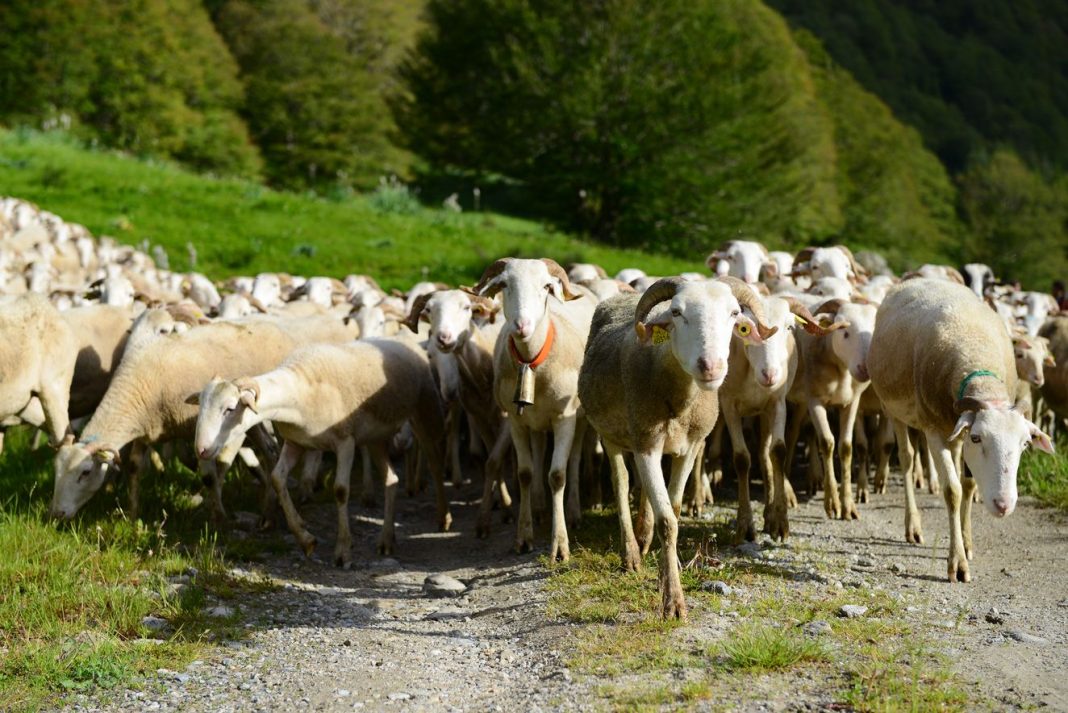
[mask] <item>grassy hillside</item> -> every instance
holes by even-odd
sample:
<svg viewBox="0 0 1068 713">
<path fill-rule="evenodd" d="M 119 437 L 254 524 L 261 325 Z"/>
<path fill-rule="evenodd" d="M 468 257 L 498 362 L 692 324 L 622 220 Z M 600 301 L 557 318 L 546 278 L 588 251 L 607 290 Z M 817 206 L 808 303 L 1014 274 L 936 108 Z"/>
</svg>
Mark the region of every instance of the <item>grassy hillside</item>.
<svg viewBox="0 0 1068 713">
<path fill-rule="evenodd" d="M 146 240 L 167 249 L 173 269 L 188 268 L 188 243 L 196 247 L 197 268 L 216 278 L 280 269 L 294 274 L 343 276 L 353 272 L 372 274 L 386 288 L 405 288 L 423 278 L 455 283 L 476 281 L 487 262 L 504 255 L 549 256 L 561 261 L 595 261 L 612 271 L 634 265 L 656 275 L 703 269 L 703 253 L 691 261 L 591 245 L 536 223 L 485 212 L 461 212 L 424 208 L 401 188 L 385 188 L 367 196 L 341 195 L 331 198 L 274 191 L 247 181 L 202 177 L 166 163 L 136 160 L 116 153 L 87 150 L 65 135 L 0 130 L 0 193 L 28 199 L 70 221 L 84 223 L 95 235 L 111 235 L 125 243 L 138 244 Z"/>
</svg>

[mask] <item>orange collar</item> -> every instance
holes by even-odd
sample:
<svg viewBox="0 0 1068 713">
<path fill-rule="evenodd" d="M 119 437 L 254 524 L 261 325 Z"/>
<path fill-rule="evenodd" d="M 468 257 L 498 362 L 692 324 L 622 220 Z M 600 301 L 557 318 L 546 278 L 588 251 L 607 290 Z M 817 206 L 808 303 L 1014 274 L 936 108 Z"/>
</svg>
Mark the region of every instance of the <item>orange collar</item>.
<svg viewBox="0 0 1068 713">
<path fill-rule="evenodd" d="M 532 369 L 534 369 L 541 365 L 548 357 L 555 339 L 555 326 L 550 318 L 546 338 L 542 347 L 538 353 L 531 361 L 524 361 L 520 355 L 515 345 L 513 336 L 509 336 L 509 346 L 510 352 L 514 361 L 519 364 L 525 364 Z"/>
</svg>

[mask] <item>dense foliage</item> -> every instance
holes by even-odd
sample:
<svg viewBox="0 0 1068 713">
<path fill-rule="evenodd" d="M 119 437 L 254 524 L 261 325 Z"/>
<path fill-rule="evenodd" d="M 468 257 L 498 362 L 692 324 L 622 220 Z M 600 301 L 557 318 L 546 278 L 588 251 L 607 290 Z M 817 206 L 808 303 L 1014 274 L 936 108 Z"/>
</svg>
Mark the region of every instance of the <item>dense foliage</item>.
<svg viewBox="0 0 1068 713">
<path fill-rule="evenodd" d="M 928 143 L 953 172 L 964 169 L 973 151 L 983 146 L 1009 144 L 1034 165 L 1068 166 L 1068 0 L 926 0 L 906 3 L 895 0 L 767 0 L 795 25 L 809 29 L 823 41 L 832 56 L 869 90 L 883 98 L 903 120 L 919 128 Z"/>
<path fill-rule="evenodd" d="M 558 1 L 430 0 L 427 31 L 401 72 L 411 93 L 395 106 L 398 122 L 413 149 L 433 163 L 503 174 L 526 181 L 555 217 L 619 244 L 651 245 L 685 253 L 742 233 L 792 247 L 836 238 L 897 247 L 905 254 L 914 241 L 930 256 L 957 231 L 952 186 L 937 160 L 923 150 L 919 137 L 896 122 L 883 104 L 859 88 L 810 39 L 805 43 L 819 55 L 814 65 L 780 17 L 760 3 L 611 0 L 580 5 Z"/>
</svg>

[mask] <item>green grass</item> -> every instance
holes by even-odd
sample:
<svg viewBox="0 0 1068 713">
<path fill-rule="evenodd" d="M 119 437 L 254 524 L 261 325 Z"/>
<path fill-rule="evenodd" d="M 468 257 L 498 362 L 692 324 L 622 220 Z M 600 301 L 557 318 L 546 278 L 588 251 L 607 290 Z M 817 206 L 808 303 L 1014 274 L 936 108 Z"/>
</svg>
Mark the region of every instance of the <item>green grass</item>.
<svg viewBox="0 0 1068 713">
<path fill-rule="evenodd" d="M 166 248 L 173 269 L 188 269 L 187 242 L 196 246 L 197 269 L 218 280 L 232 275 L 281 270 L 294 274 L 343 276 L 349 273 L 372 274 L 384 288 L 406 288 L 423 278 L 456 284 L 475 281 L 489 262 L 500 256 L 553 257 L 563 264 L 570 261 L 598 262 L 612 273 L 626 266 L 638 266 L 650 274 L 672 274 L 688 270 L 703 270 L 702 254 L 689 261 L 587 243 L 534 222 L 486 212 L 456 214 L 439 208 L 429 209 L 389 188 L 369 195 L 320 196 L 277 192 L 251 182 L 200 176 L 166 163 L 138 160 L 117 153 L 87 150 L 66 135 L 0 129 L 0 184 L 3 194 L 28 199 L 68 220 L 86 225 L 96 235 L 112 235 L 123 243 L 138 244 L 145 240 Z"/>
<path fill-rule="evenodd" d="M 29 429 L 10 429 L 0 461 L 0 490 L 7 496 L 0 510 L 0 673 L 0 710 L 36 710 L 53 705 L 66 693 L 129 685 L 161 668 L 180 669 L 194 659 L 205 655 L 213 642 L 243 636 L 238 617 L 218 620 L 204 615 L 203 610 L 212 600 L 226 601 L 247 590 L 271 585 L 232 579 L 228 574 L 226 545 L 208 529 L 201 510 L 185 510 L 186 494 L 200 487 L 193 473 L 171 464 L 166 475 L 149 475 L 142 496 L 142 510 L 147 521 L 129 521 L 117 505 L 125 500 L 123 488 L 104 488 L 72 523 L 57 525 L 47 521 L 46 512 L 51 493 L 51 448 L 31 449 Z M 159 636 L 142 626 L 146 614 L 166 618 L 172 627 L 157 645 L 143 639 Z M 198 572 L 180 592 L 171 593 L 168 579 L 192 568 Z"/>
<path fill-rule="evenodd" d="M 590 680 L 605 707 L 618 710 L 652 710 L 710 705 L 712 709 L 729 708 L 759 696 L 797 689 L 860 711 L 961 710 L 982 702 L 963 690 L 946 659 L 938 651 L 938 640 L 925 623 L 905 613 L 903 603 L 880 589 L 839 589 L 817 584 L 798 585 L 788 571 L 767 562 L 739 557 L 719 543 L 732 541 L 728 518 L 721 515 L 711 523 L 683 520 L 679 538 L 683 588 L 690 603 L 689 621 L 684 625 L 659 619 L 655 551 L 645 558 L 641 573 L 621 573 L 615 513 L 586 513 L 569 563 L 553 566 L 548 585 L 548 615 L 575 624 L 575 649 L 569 664 L 576 674 Z M 804 625 L 816 619 L 831 623 L 832 633 L 815 638 L 804 633 Z M 838 609 L 846 603 L 867 605 L 867 615 L 854 619 L 838 618 Z M 721 579 L 736 591 L 726 598 L 704 590 L 702 582 Z M 763 689 L 754 689 L 754 676 L 771 677 Z M 803 544 L 794 540 L 793 552 L 804 552 Z M 827 571 L 842 578 L 848 573 Z"/>
<path fill-rule="evenodd" d="M 1068 438 L 1062 433 L 1055 444 L 1056 454 L 1052 456 L 1029 448 L 1023 455 L 1018 472 L 1018 484 L 1021 492 L 1035 497 L 1046 504 L 1068 512 Z"/>
</svg>

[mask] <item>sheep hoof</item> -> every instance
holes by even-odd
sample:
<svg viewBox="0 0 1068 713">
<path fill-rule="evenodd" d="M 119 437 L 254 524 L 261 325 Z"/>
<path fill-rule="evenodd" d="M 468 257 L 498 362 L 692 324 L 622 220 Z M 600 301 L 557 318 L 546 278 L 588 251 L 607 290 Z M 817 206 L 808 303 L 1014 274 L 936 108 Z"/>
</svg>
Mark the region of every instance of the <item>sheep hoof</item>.
<svg viewBox="0 0 1068 713">
<path fill-rule="evenodd" d="M 662 605 L 662 618 L 666 620 L 673 619 L 684 621 L 687 619 L 687 608 L 680 584 L 676 582 L 674 585 L 668 585 L 664 590 Z"/>
<path fill-rule="evenodd" d="M 966 583 L 971 581 L 970 574 L 966 559 L 961 555 L 951 555 L 949 559 L 948 574 L 948 578 L 950 582 L 958 582 Z"/>
<path fill-rule="evenodd" d="M 641 568 L 641 556 L 636 542 L 630 542 L 627 546 L 622 554 L 622 568 L 628 572 L 638 572 Z"/>
<path fill-rule="evenodd" d="M 569 552 L 569 546 L 565 539 L 564 541 L 554 541 L 553 545 L 552 545 L 549 558 L 550 562 L 566 562 L 570 559 Z"/>
<path fill-rule="evenodd" d="M 788 518 L 785 507 L 777 507 L 773 505 L 765 510 L 764 527 L 764 532 L 770 535 L 774 540 L 785 541 L 789 534 L 789 529 Z"/>
<path fill-rule="evenodd" d="M 923 537 L 919 526 L 906 525 L 905 541 L 913 544 L 923 544 Z"/>
<path fill-rule="evenodd" d="M 736 542 L 752 541 L 756 541 L 756 531 L 751 515 L 747 517 L 739 517 L 736 525 L 735 536 Z"/>
<path fill-rule="evenodd" d="M 341 552 L 339 551 L 335 552 L 334 561 L 335 566 L 347 570 L 351 569 L 351 559 L 348 550 Z"/>
<path fill-rule="evenodd" d="M 451 529 L 452 519 L 451 513 L 447 512 L 441 517 L 439 524 L 439 532 L 447 532 Z"/>
<path fill-rule="evenodd" d="M 844 501 L 844 503 L 840 511 L 840 520 L 855 520 L 859 519 L 859 514 L 855 502 L 851 500 Z"/>
<path fill-rule="evenodd" d="M 521 539 L 517 540 L 514 546 L 514 550 L 516 554 L 523 554 L 531 552 L 533 548 L 532 544 L 529 540 Z"/>
<path fill-rule="evenodd" d="M 840 503 L 837 498 L 829 498 L 825 496 L 824 501 L 825 513 L 829 519 L 839 519 L 842 511 Z"/>
<path fill-rule="evenodd" d="M 869 493 L 866 487 L 858 490 L 857 498 L 857 502 L 861 504 L 865 504 L 869 503 Z"/>
<path fill-rule="evenodd" d="M 317 545 L 317 541 L 314 536 L 308 535 L 308 536 L 300 539 L 300 545 L 306 557 L 311 558 Z"/>
</svg>

